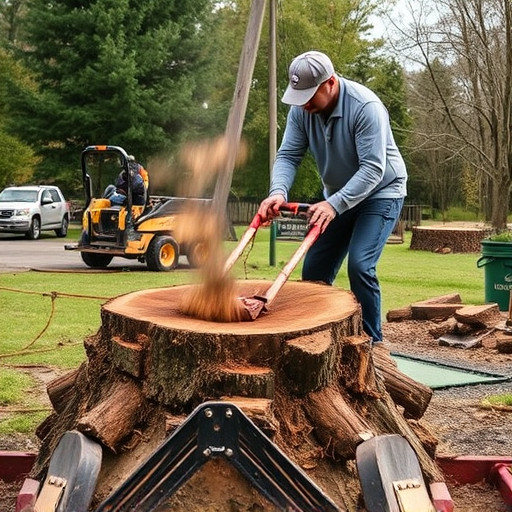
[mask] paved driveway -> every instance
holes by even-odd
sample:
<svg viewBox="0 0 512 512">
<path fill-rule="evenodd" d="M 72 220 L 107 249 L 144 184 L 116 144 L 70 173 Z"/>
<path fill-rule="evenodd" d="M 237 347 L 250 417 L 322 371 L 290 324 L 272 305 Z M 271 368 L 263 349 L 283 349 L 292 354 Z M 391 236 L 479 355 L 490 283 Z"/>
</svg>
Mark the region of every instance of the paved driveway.
<svg viewBox="0 0 512 512">
<path fill-rule="evenodd" d="M 49 270 L 53 269 L 61 271 L 85 271 L 89 269 L 82 260 L 79 251 L 66 251 L 63 245 L 76 242 L 62 238 L 58 238 L 50 234 L 43 234 L 39 240 L 30 240 L 21 235 L 0 234 L 0 272 L 15 270 Z M 146 266 L 138 261 L 115 257 L 107 268 L 115 270 L 125 269 L 138 270 L 146 270 Z"/>
</svg>

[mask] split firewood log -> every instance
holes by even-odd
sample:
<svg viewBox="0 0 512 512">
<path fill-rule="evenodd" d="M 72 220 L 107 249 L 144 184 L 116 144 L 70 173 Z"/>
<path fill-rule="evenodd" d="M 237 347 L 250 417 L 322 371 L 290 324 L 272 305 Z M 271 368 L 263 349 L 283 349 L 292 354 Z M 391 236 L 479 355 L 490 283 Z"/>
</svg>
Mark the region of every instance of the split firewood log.
<svg viewBox="0 0 512 512">
<path fill-rule="evenodd" d="M 459 293 L 450 293 L 443 295 L 434 297 L 419 302 L 426 304 L 459 304 L 463 302 Z"/>
<path fill-rule="evenodd" d="M 412 319 L 412 311 L 410 306 L 405 307 L 392 310 L 389 310 L 386 315 L 386 320 L 389 322 L 399 322 Z"/>
<path fill-rule="evenodd" d="M 415 320 L 423 320 L 446 319 L 453 315 L 459 309 L 463 308 L 464 304 L 444 303 L 431 303 L 419 302 L 411 305 L 412 317 Z"/>
<path fill-rule="evenodd" d="M 337 389 L 329 387 L 309 394 L 304 407 L 316 426 L 315 432 L 318 437 L 333 452 L 334 457 L 350 458 L 354 456 L 357 445 L 361 442 L 375 436 L 370 426 L 348 403 Z"/>
<path fill-rule="evenodd" d="M 483 327 L 493 327 L 502 320 L 500 311 L 497 303 L 493 303 L 489 304 L 466 306 L 458 310 L 454 314 L 455 318 L 460 322 L 466 324 Z"/>
<path fill-rule="evenodd" d="M 56 412 L 59 413 L 63 412 L 69 402 L 72 400 L 76 393 L 75 382 L 80 369 L 77 368 L 51 381 L 47 386 L 47 393 L 52 404 Z"/>
<path fill-rule="evenodd" d="M 447 334 L 451 334 L 457 332 L 457 320 L 453 317 L 448 318 L 448 319 L 441 322 L 437 324 L 428 331 L 431 336 L 438 338 L 442 336 Z"/>
<path fill-rule="evenodd" d="M 508 354 L 512 354 L 512 333 L 500 333 L 496 339 L 496 348 L 499 353 Z"/>
</svg>

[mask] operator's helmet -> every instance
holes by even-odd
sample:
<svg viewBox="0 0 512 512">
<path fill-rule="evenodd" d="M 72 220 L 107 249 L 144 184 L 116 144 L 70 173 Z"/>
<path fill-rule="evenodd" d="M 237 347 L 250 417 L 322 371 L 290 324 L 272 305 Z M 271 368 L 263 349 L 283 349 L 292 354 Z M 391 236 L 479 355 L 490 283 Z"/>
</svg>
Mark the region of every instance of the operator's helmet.
<svg viewBox="0 0 512 512">
<path fill-rule="evenodd" d="M 135 157 L 132 155 L 128 155 L 127 159 L 129 163 L 130 162 L 135 162 Z"/>
</svg>

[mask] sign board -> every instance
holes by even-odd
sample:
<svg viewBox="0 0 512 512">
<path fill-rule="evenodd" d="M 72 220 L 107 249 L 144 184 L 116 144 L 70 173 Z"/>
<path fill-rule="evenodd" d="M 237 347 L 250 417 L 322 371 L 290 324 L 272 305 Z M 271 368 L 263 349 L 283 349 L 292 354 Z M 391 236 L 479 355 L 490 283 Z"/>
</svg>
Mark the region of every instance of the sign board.
<svg viewBox="0 0 512 512">
<path fill-rule="evenodd" d="M 276 238 L 283 240 L 303 240 L 308 231 L 308 224 L 306 218 L 295 217 L 291 218 L 283 217 L 279 217 L 273 220 L 276 224 Z"/>
</svg>

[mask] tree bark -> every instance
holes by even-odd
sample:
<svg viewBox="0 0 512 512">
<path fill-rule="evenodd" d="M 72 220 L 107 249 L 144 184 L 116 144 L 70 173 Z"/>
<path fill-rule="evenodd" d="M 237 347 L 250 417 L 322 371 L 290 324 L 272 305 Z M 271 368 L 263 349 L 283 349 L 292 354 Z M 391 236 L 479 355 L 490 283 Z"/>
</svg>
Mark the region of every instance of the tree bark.
<svg viewBox="0 0 512 512">
<path fill-rule="evenodd" d="M 333 458 L 353 458 L 357 445 L 363 441 L 373 437 L 373 428 L 359 415 L 342 395 L 339 389 L 328 387 L 307 396 L 306 410 L 316 428 L 316 433 Z"/>
<path fill-rule="evenodd" d="M 100 441 L 105 446 L 115 452 L 119 450 L 122 442 L 131 434 L 139 417 L 143 401 L 141 389 L 131 380 L 123 382 L 117 382 L 107 390 L 105 397 L 98 405 L 79 418 L 76 428 L 83 433 Z"/>
<path fill-rule="evenodd" d="M 412 379 L 398 370 L 397 366 L 386 349 L 376 348 L 373 352 L 374 363 L 376 368 L 380 373 L 387 391 L 396 404 L 404 408 L 404 414 L 406 418 L 418 419 L 423 416 L 430 402 L 433 393 L 432 389 Z"/>
<path fill-rule="evenodd" d="M 75 394 L 75 384 L 78 373 L 80 369 L 77 368 L 54 380 L 48 384 L 47 391 L 51 404 L 57 413 L 62 413 L 66 406 Z"/>
</svg>

